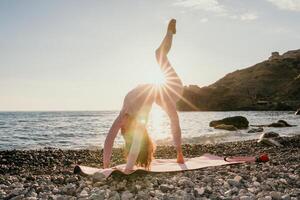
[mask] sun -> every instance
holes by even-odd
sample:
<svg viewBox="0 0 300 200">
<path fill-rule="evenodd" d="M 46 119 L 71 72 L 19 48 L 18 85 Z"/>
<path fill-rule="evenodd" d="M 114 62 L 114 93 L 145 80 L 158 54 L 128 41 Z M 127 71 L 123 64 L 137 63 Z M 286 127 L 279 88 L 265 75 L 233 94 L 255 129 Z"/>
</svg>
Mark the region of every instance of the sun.
<svg viewBox="0 0 300 200">
<path fill-rule="evenodd" d="M 156 85 L 162 85 L 166 83 L 166 80 L 164 75 L 162 74 L 164 73 L 158 73 L 154 74 L 151 78 L 152 79 L 152 83 Z"/>
</svg>

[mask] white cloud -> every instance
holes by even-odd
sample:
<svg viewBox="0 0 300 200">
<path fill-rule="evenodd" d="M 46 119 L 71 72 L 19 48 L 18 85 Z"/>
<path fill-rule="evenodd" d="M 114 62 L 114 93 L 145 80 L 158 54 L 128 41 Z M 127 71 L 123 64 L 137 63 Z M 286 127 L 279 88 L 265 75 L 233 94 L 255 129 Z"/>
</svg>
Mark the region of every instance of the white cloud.
<svg viewBox="0 0 300 200">
<path fill-rule="evenodd" d="M 255 20 L 259 17 L 254 13 L 247 12 L 249 13 L 245 13 L 241 15 L 240 14 L 240 19 L 243 21 L 250 21 Z"/>
<path fill-rule="evenodd" d="M 214 13 L 219 17 L 226 17 L 235 20 L 250 21 L 255 20 L 259 17 L 254 13 L 249 12 L 241 14 L 240 13 L 236 13 L 236 11 L 231 11 L 223 5 L 221 4 L 219 0 L 176 0 L 174 4 L 172 5 L 176 6 L 193 9 L 196 10 L 200 10 Z M 204 18 L 200 20 L 203 24 L 204 23 L 208 21 L 208 19 Z"/>
<path fill-rule="evenodd" d="M 181 6 L 183 7 L 196 9 L 201 10 L 214 12 L 221 13 L 226 12 L 225 8 L 216 0 L 176 0 L 176 1 L 173 5 L 177 6 Z"/>
<path fill-rule="evenodd" d="M 207 18 L 203 18 L 199 21 L 202 23 L 205 23 L 209 20 Z"/>
<path fill-rule="evenodd" d="M 282 10 L 299 11 L 300 11 L 300 0 L 266 0 L 268 1 L 275 5 L 278 8 Z"/>
</svg>

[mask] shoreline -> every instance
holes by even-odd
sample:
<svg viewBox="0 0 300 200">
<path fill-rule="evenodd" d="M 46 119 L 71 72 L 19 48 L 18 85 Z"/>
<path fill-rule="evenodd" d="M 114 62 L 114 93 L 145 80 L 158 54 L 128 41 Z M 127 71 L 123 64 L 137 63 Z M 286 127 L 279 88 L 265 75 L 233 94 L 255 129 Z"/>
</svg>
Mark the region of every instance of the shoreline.
<svg viewBox="0 0 300 200">
<path fill-rule="evenodd" d="M 114 175 L 105 180 L 93 182 L 91 178 L 72 174 L 74 164 L 79 164 L 97 167 L 101 167 L 102 159 L 102 150 L 65 150 L 50 148 L 35 150 L 8 150 L 0 151 L 0 199 L 110 199 L 193 199 L 271 199 L 297 199 L 300 195 L 300 135 L 289 137 L 282 137 L 281 142 L 284 147 L 266 146 L 257 143 L 257 140 L 252 140 L 211 144 L 183 144 L 183 152 L 186 157 L 195 157 L 207 153 L 223 156 L 256 156 L 262 153 L 269 153 L 270 161 L 266 163 L 249 163 L 227 166 L 210 167 L 202 169 L 184 172 L 135 174 L 130 176 L 124 176 Z M 176 152 L 173 146 L 157 146 L 155 158 L 176 158 Z M 124 163 L 122 149 L 114 147 L 111 166 Z"/>
</svg>

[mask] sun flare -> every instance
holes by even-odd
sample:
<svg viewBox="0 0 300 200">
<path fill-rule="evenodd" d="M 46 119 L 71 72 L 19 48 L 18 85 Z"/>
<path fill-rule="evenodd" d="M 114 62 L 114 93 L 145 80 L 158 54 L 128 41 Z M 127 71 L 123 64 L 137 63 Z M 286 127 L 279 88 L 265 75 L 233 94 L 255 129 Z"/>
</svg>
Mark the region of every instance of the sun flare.
<svg viewBox="0 0 300 200">
<path fill-rule="evenodd" d="M 150 114 L 150 118 L 149 125 L 152 131 L 152 135 L 153 133 L 154 137 L 156 137 L 160 134 L 164 132 L 164 124 L 166 115 L 162 109 L 159 106 L 155 105 L 154 104 Z"/>
<path fill-rule="evenodd" d="M 152 80 L 153 84 L 157 85 L 161 85 L 165 84 L 166 80 L 163 74 L 161 73 L 157 74 L 151 78 L 153 79 Z"/>
</svg>

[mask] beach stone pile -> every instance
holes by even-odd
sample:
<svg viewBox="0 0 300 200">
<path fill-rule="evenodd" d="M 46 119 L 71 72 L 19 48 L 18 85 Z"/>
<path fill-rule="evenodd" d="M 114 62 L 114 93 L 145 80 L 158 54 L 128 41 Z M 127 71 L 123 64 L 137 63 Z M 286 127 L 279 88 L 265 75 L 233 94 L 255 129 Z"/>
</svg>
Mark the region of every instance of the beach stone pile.
<svg viewBox="0 0 300 200">
<path fill-rule="evenodd" d="M 100 167 L 102 159 L 102 151 L 98 150 L 93 151 L 89 150 L 66 151 L 55 149 L 46 149 L 42 151 L 0 151 L 0 199 L 26 199 L 30 200 L 41 199 L 79 199 L 83 200 L 88 199 L 100 200 L 105 199 L 118 200 L 141 199 L 237 199 L 247 200 L 256 199 L 262 200 L 273 199 L 295 200 L 300 198 L 300 135 L 282 139 L 283 147 L 269 146 L 263 146 L 257 143 L 257 140 L 238 142 L 223 143 L 214 145 L 183 145 L 184 156 L 189 157 L 201 156 L 204 152 L 224 156 L 258 155 L 262 153 L 269 153 L 270 161 L 266 163 L 250 163 L 213 167 L 190 171 L 169 173 L 151 173 L 140 172 L 127 176 L 115 174 L 106 179 L 102 176 L 86 177 L 73 174 L 73 163 L 79 162 L 83 165 Z M 158 146 L 155 156 L 159 158 L 176 158 L 174 147 L 164 146 Z M 114 148 L 112 165 L 120 164 L 124 162 L 122 151 Z M 53 157 L 52 162 L 48 162 L 48 157 Z"/>
</svg>

